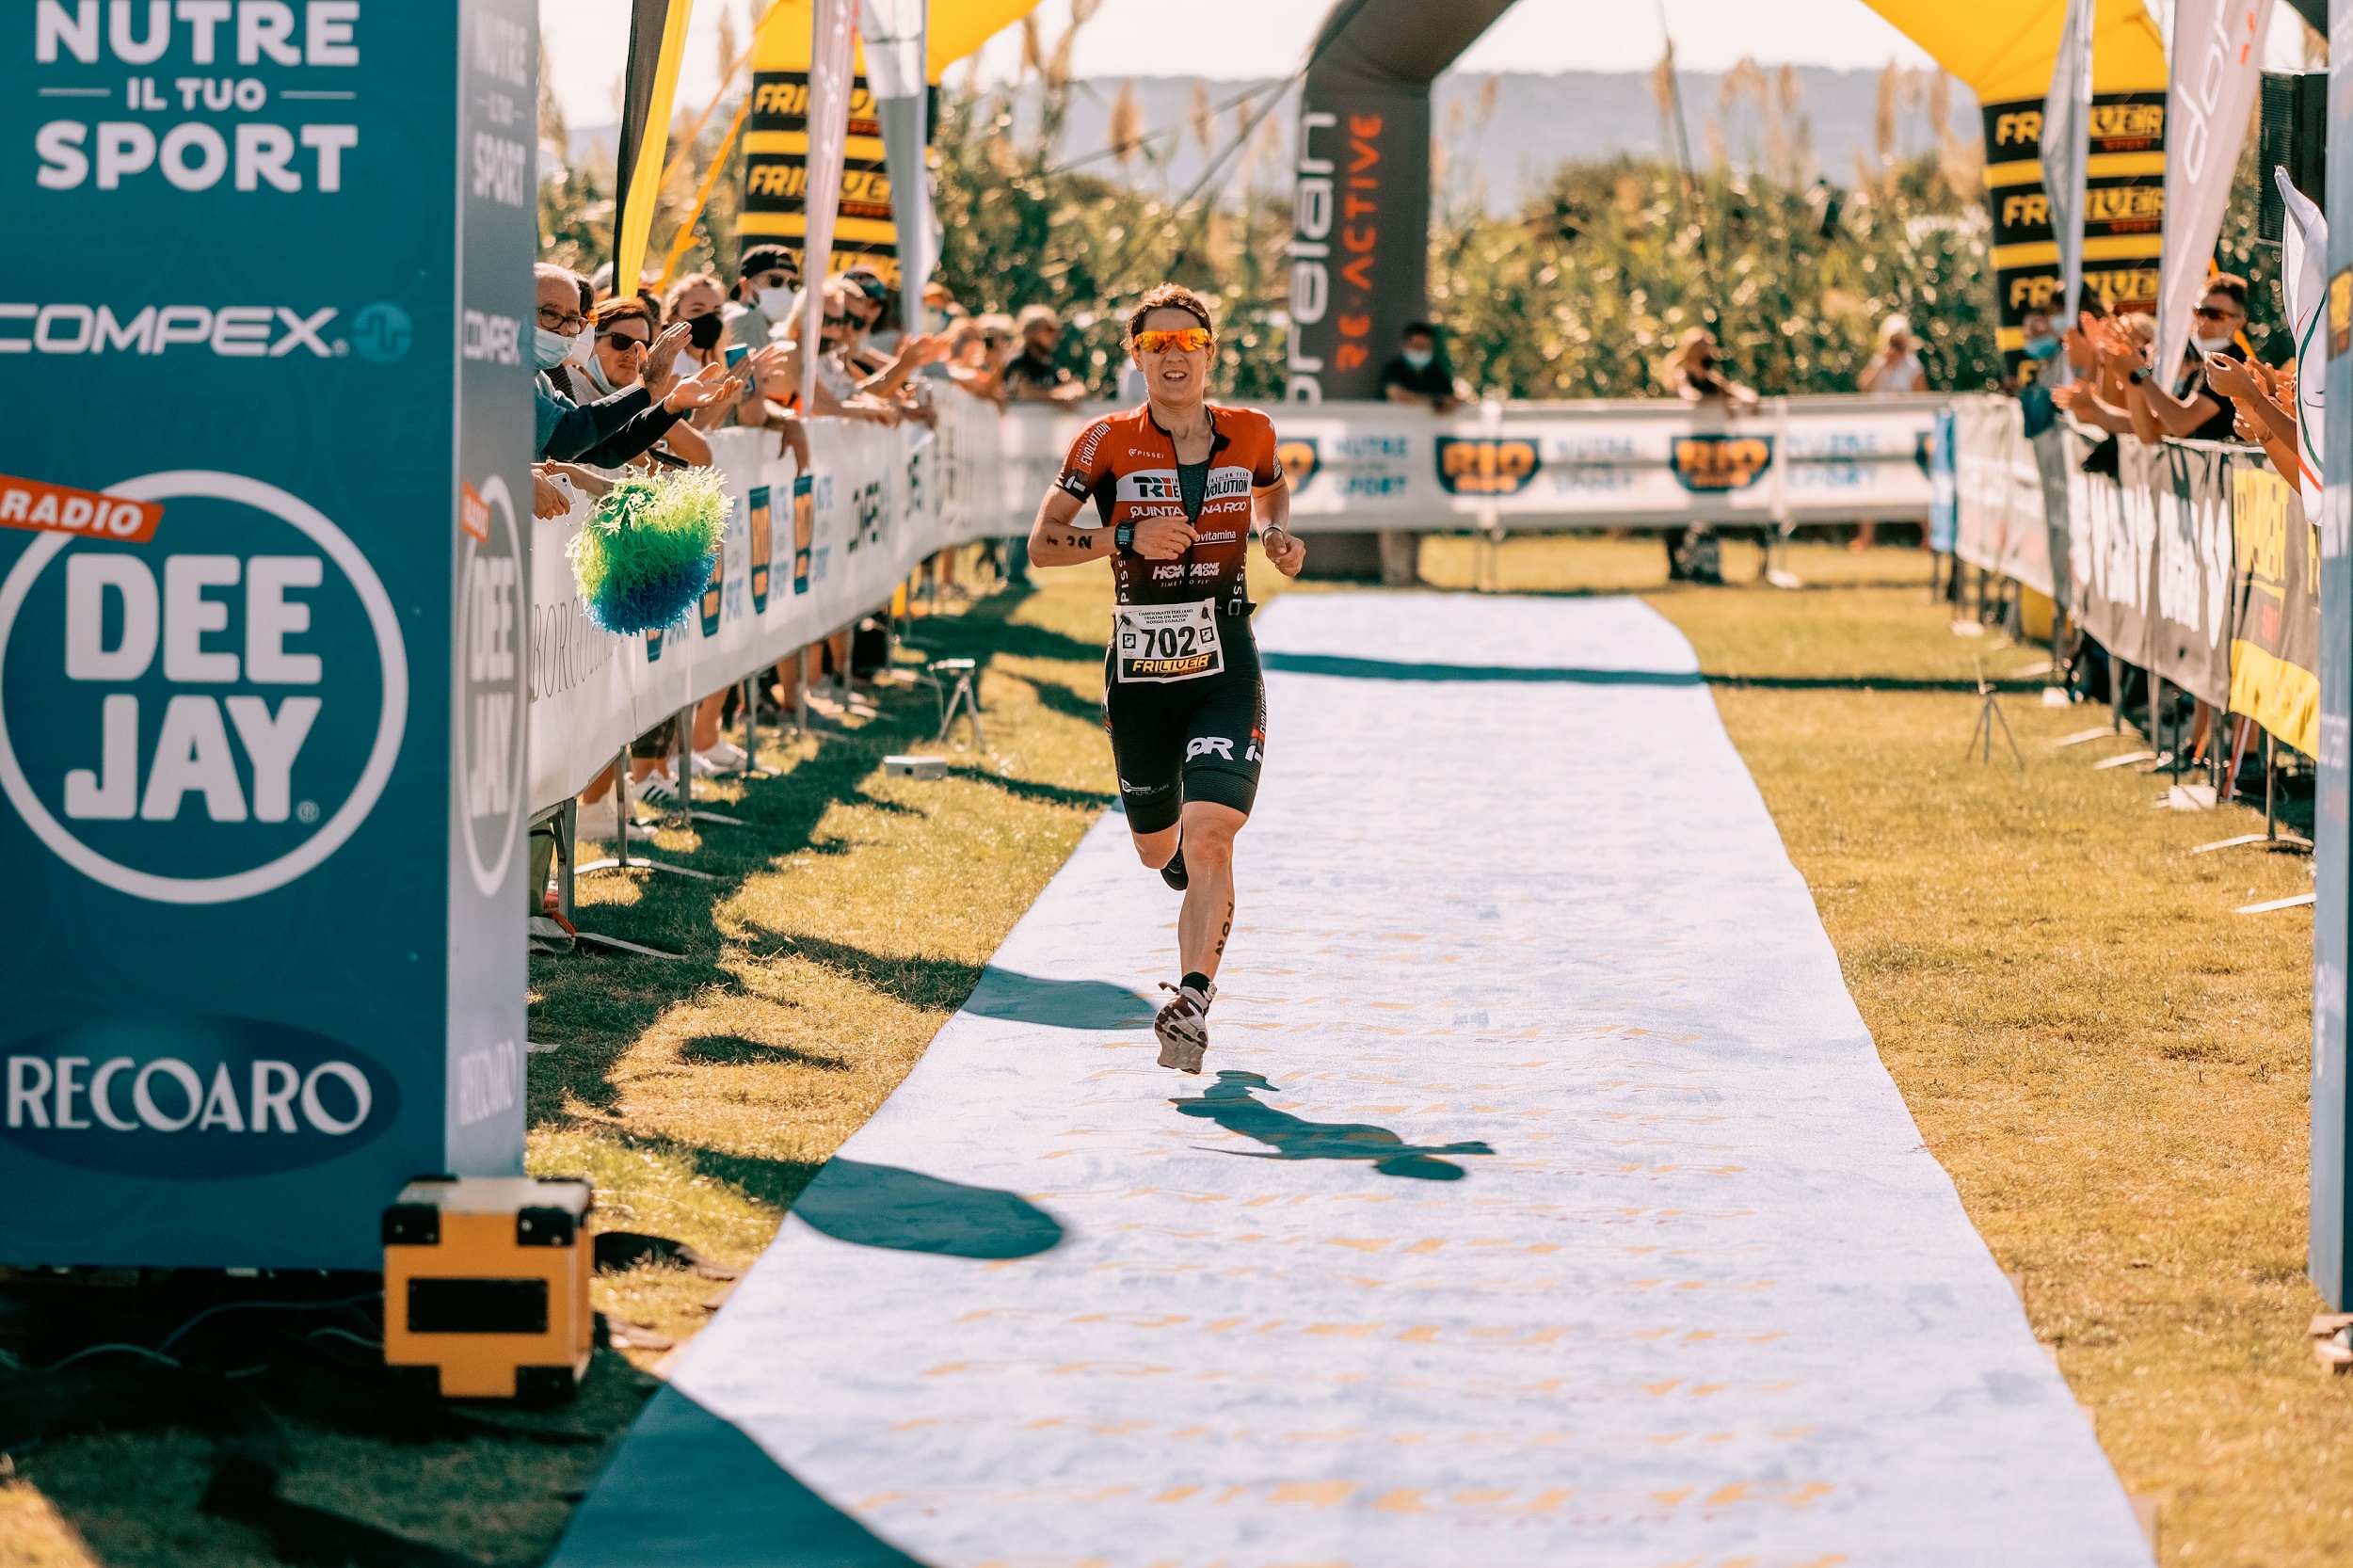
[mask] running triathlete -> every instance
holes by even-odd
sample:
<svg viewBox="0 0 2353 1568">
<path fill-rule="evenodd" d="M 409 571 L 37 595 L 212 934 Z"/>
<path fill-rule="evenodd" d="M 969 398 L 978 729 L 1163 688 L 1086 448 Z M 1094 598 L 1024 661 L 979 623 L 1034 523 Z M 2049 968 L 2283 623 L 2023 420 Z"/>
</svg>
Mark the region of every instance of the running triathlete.
<svg viewBox="0 0 2353 1568">
<path fill-rule="evenodd" d="M 1305 545 L 1286 530 L 1289 499 L 1270 418 L 1257 410 L 1211 405 L 1205 396 L 1217 342 L 1207 301 L 1188 288 L 1165 283 L 1147 292 L 1128 320 L 1128 344 L 1147 388 L 1144 406 L 1094 422 L 1079 437 L 1032 528 L 1031 562 L 1049 568 L 1111 556 L 1117 593 L 1103 703 L 1123 804 L 1139 857 L 1184 895 L 1177 926 L 1181 978 L 1156 1020 L 1160 1064 L 1198 1075 L 1208 1043 L 1206 1018 L 1234 914 L 1232 845 L 1255 801 L 1265 741 L 1264 688 L 1249 619 L 1245 562 L 1254 515 L 1269 563 L 1293 578 L 1305 564 Z M 1098 519 L 1080 520 L 1090 498 Z"/>
</svg>

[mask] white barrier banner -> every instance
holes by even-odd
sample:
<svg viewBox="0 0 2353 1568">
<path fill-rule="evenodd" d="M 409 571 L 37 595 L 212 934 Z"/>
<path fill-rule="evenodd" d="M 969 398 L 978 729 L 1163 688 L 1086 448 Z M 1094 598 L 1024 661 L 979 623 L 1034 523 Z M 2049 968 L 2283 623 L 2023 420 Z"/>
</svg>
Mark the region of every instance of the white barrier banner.
<svg viewBox="0 0 2353 1568">
<path fill-rule="evenodd" d="M 804 485 L 775 432 L 746 429 L 716 431 L 708 438 L 732 504 L 717 570 L 697 606 L 678 626 L 625 638 L 599 630 L 582 609 L 567 548 L 592 510 L 584 499 L 561 518 L 535 522 L 532 552 L 533 654 L 528 731 L 532 810 L 542 811 L 583 788 L 632 739 L 702 696 L 744 679 L 882 605 L 918 562 L 951 543 L 940 504 L 939 440 L 920 424 L 891 428 L 827 418 L 809 423 L 814 475 Z"/>
<path fill-rule="evenodd" d="M 2015 399 L 1990 394 L 1955 398 L 1957 522 L 1954 554 L 1961 560 L 2024 584 L 2049 597 L 2053 587 L 2050 541 L 2041 473 L 2033 446 L 2024 433 L 2020 407 Z"/>
<path fill-rule="evenodd" d="M 717 573 L 696 611 L 665 632 L 624 638 L 598 630 L 580 605 L 566 548 L 590 512 L 584 500 L 561 518 L 536 521 L 532 540 L 533 650 L 529 744 L 532 809 L 541 812 L 581 789 L 630 742 L 680 709 L 851 623 L 884 603 L 915 566 L 940 548 L 1026 533 L 1073 440 L 1107 406 L 1082 410 L 1022 405 L 1006 411 L 943 386 L 936 428 L 811 420 L 812 475 L 803 479 L 771 430 L 726 429 L 708 438 L 733 504 Z M 1930 495 L 1926 456 L 1940 400 L 1848 398 L 1769 399 L 1757 412 L 1730 415 L 1663 401 L 1473 408 L 1445 418 L 1397 404 L 1279 406 L 1273 414 L 1300 530 L 1493 525 L 1510 527 L 1926 519 Z"/>
<path fill-rule="evenodd" d="M 1697 521 L 1927 520 L 1930 498 L 1927 456 L 1942 397 L 1871 399 L 1851 396 L 1768 399 L 1753 412 L 1728 413 L 1666 400 L 1469 406 L 1448 417 L 1397 404 L 1275 405 L 1271 408 L 1300 531 L 1391 527 L 1678 525 Z M 1075 410 L 1016 405 L 1004 420 L 1002 471 L 1006 531 L 1026 528 L 1069 447 L 1088 422 L 1112 410 L 1108 405 Z"/>
</svg>

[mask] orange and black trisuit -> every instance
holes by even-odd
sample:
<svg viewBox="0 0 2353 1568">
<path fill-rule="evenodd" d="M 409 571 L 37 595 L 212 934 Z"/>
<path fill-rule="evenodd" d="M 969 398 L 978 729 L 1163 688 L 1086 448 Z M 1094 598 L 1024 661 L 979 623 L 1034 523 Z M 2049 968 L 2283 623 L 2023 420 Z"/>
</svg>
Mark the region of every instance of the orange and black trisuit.
<svg viewBox="0 0 2353 1568">
<path fill-rule="evenodd" d="M 1255 490 L 1282 478 L 1272 422 L 1258 410 L 1207 405 L 1212 434 L 1209 456 L 1201 464 L 1179 464 L 1173 437 L 1156 422 L 1147 405 L 1091 423 L 1074 443 L 1057 484 L 1072 497 L 1094 499 L 1103 525 L 1116 528 L 1153 518 L 1181 516 L 1193 522 L 1197 539 L 1182 557 L 1154 562 L 1123 548 L 1112 552 L 1117 604 L 1106 671 L 1105 713 L 1128 825 L 1135 833 L 1155 833 L 1176 824 L 1184 800 L 1209 800 L 1248 813 L 1255 800 L 1265 740 L 1263 683 L 1250 625 L 1245 567 Z"/>
</svg>

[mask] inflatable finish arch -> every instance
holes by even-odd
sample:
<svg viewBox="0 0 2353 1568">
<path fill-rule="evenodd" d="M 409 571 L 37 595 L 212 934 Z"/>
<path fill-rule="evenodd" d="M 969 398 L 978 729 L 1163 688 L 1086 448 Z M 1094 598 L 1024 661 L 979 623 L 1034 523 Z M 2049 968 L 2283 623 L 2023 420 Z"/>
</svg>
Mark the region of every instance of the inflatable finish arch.
<svg viewBox="0 0 2353 1568">
<path fill-rule="evenodd" d="M 1303 88 L 1297 155 L 1288 396 L 1294 401 L 1379 398 L 1379 374 L 1406 323 L 1424 313 L 1430 210 L 1430 86 L 1509 6 L 1512 0 L 1340 0 L 1318 34 Z"/>
</svg>

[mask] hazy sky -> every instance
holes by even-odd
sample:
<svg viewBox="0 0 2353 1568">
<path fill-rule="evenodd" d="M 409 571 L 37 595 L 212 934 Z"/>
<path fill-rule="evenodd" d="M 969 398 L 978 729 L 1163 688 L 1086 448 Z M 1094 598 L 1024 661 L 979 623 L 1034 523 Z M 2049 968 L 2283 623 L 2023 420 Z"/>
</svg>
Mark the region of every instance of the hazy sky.
<svg viewBox="0 0 2353 1568">
<path fill-rule="evenodd" d="M 1465 72 L 1634 71 L 1650 69 L 1660 53 L 1662 12 L 1683 65 L 1720 72 L 1749 56 L 1769 66 L 1788 63 L 1874 70 L 1894 59 L 1910 66 L 1929 63 L 1926 56 L 1860 0 L 1520 0 L 1456 64 Z M 1331 0 L 1102 0 L 1098 12 L 1080 30 L 1072 59 L 1078 76 L 1182 75 L 1242 78 L 1288 74 L 1298 66 Z M 604 124 L 618 119 L 614 97 L 627 50 L 627 0 L 539 0 L 555 89 L 572 125 Z M 680 104 L 698 111 L 717 88 L 717 26 L 723 11 L 735 15 L 743 38 L 758 0 L 696 0 L 680 91 Z M 2275 67 L 2297 65 L 2303 28 L 2289 7 L 2279 5 L 2270 50 Z M 984 77 L 1002 80 L 1018 67 L 1017 33 L 1008 29 L 981 53 Z M 1043 0 L 1036 13 L 1049 46 L 1068 24 L 1069 0 Z"/>
<path fill-rule="evenodd" d="M 1080 32 L 1072 58 L 1078 76 L 1192 75 L 1241 78 L 1288 74 L 1297 67 L 1332 0 L 1191 0 L 1173 9 L 1168 0 L 1106 0 Z M 1700 70 L 1722 70 L 1750 55 L 1767 64 L 1792 63 L 1876 69 L 1892 57 L 1915 66 L 1927 58 L 1859 0 L 1662 0 L 1682 63 Z M 1659 0 L 1521 0 L 1458 63 L 1464 71 L 1648 70 L 1660 52 Z M 627 53 L 627 0 L 539 0 L 555 88 L 570 123 L 589 126 L 616 119 L 612 96 Z M 697 109 L 716 88 L 718 16 L 731 10 L 746 37 L 753 0 L 696 0 L 679 94 Z M 984 77 L 1009 77 L 1018 65 L 1017 35 L 1009 30 L 982 53 Z M 1044 0 L 1036 13 L 1049 46 L 1068 23 L 1068 0 Z"/>
</svg>

